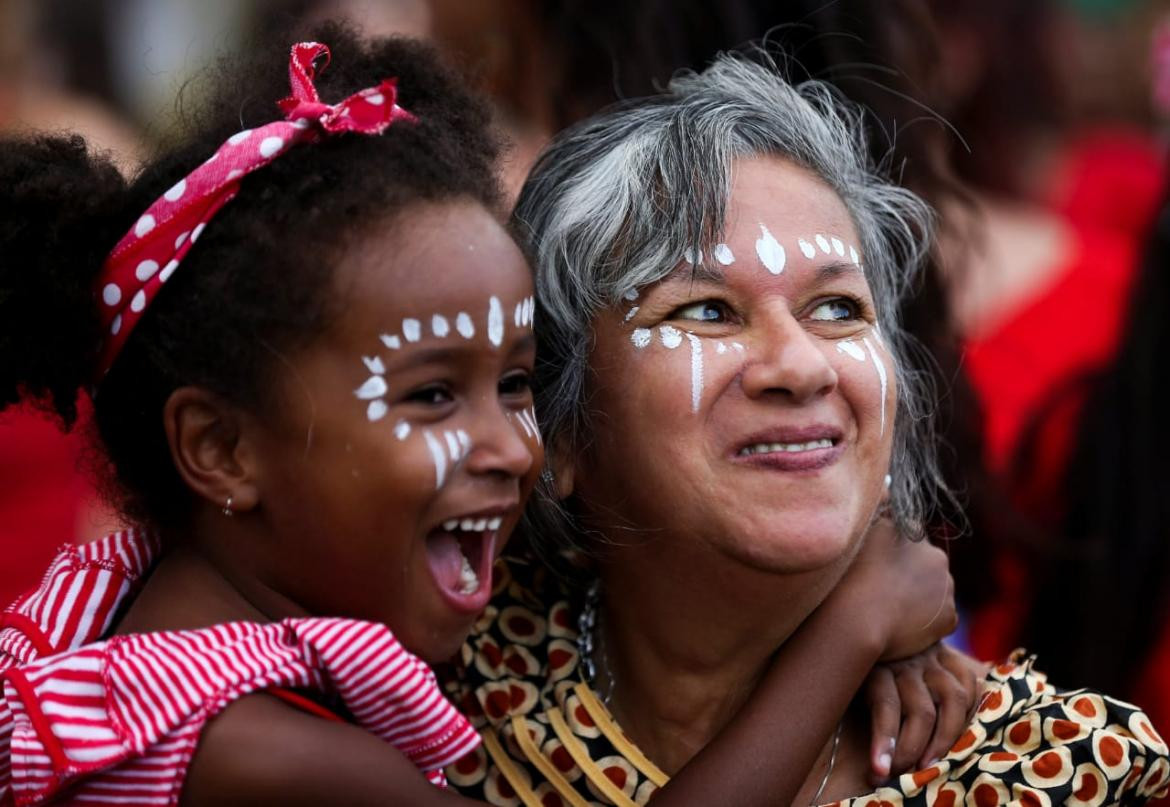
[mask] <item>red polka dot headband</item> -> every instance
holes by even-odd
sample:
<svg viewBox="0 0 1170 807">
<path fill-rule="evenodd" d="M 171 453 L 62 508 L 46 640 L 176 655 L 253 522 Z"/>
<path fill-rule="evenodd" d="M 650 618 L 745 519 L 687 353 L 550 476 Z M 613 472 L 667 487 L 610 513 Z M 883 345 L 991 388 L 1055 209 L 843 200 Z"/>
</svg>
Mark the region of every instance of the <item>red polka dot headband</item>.
<svg viewBox="0 0 1170 807">
<path fill-rule="evenodd" d="M 305 42 L 292 46 L 289 67 L 292 95 L 278 103 L 286 118 L 233 135 L 207 160 L 157 199 L 118 243 L 104 263 L 96 287 L 100 321 L 103 331 L 94 380 L 96 386 L 109 370 L 147 306 L 177 268 L 210 219 L 237 194 L 242 177 L 274 160 L 297 143 L 319 141 L 323 136 L 351 132 L 377 136 L 396 120 L 416 121 L 415 117 L 396 104 L 396 79 L 384 79 L 378 86 L 361 90 L 333 106 L 321 102 L 312 81 L 317 72 L 313 62 L 323 56 L 327 67 L 330 49 L 321 43 Z"/>
</svg>

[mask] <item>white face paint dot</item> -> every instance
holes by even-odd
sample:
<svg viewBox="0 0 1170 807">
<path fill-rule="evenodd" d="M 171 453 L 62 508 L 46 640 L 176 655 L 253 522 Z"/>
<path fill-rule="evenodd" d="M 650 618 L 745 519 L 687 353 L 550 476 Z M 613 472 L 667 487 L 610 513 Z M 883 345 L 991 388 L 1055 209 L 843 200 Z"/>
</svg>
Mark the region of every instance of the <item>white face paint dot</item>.
<svg viewBox="0 0 1170 807">
<path fill-rule="evenodd" d="M 179 200 L 184 194 L 186 190 L 186 179 L 184 178 L 177 183 L 164 193 L 164 197 L 167 201 L 174 202 Z"/>
<path fill-rule="evenodd" d="M 364 382 L 355 392 L 356 397 L 362 400 L 369 400 L 381 397 L 385 395 L 388 389 L 387 384 L 383 377 L 379 375 L 373 375 Z"/>
<path fill-rule="evenodd" d="M 623 298 L 628 301 L 634 301 L 638 299 L 639 293 L 637 289 L 631 289 L 624 294 Z"/>
<path fill-rule="evenodd" d="M 651 343 L 652 337 L 651 330 L 644 328 L 636 328 L 631 335 L 631 340 L 634 346 L 640 349 L 646 347 Z"/>
<path fill-rule="evenodd" d="M 703 258 L 701 249 L 697 252 L 691 248 L 687 248 L 684 252 L 684 258 L 686 262 L 695 265 L 701 263 Z"/>
<path fill-rule="evenodd" d="M 140 312 L 145 308 L 146 302 L 146 296 L 144 290 L 139 290 L 134 296 L 131 301 L 130 307 L 132 311 L 136 313 Z"/>
<path fill-rule="evenodd" d="M 367 357 L 363 356 L 362 360 L 369 372 L 375 375 L 384 375 L 386 371 L 383 363 L 380 357 Z"/>
<path fill-rule="evenodd" d="M 269 158 L 279 152 L 284 145 L 284 140 L 276 136 L 268 136 L 262 141 L 259 147 L 259 152 L 262 157 Z"/>
<path fill-rule="evenodd" d="M 174 247 L 176 250 L 179 249 L 189 236 L 189 231 L 185 231 L 176 238 L 174 243 Z"/>
<path fill-rule="evenodd" d="M 756 242 L 756 252 L 761 262 L 770 273 L 777 275 L 783 271 L 786 263 L 786 254 L 784 248 L 761 222 L 761 236 Z"/>
<path fill-rule="evenodd" d="M 114 319 L 111 324 L 110 331 L 112 335 L 117 335 L 120 330 L 122 322 L 122 317 L 119 313 Z"/>
<path fill-rule="evenodd" d="M 402 328 L 402 333 L 407 342 L 415 342 L 419 341 L 421 334 L 421 325 L 418 320 L 411 318 L 403 319 Z"/>
<path fill-rule="evenodd" d="M 400 348 L 401 344 L 399 337 L 396 335 L 381 334 L 380 339 L 385 346 L 390 349 L 396 350 Z"/>
<path fill-rule="evenodd" d="M 466 339 L 470 339 L 474 336 L 475 330 L 474 325 L 469 315 L 465 312 L 460 312 L 456 318 L 456 329 L 459 334 Z"/>
<path fill-rule="evenodd" d="M 802 238 L 798 240 L 798 245 L 802 253 L 806 258 L 811 259 L 815 257 L 816 253 L 815 248 L 809 242 Z"/>
<path fill-rule="evenodd" d="M 623 321 L 627 322 L 633 318 L 637 314 L 640 309 L 640 306 L 633 306 L 627 313 Z"/>
<path fill-rule="evenodd" d="M 681 332 L 672 326 L 667 325 L 660 328 L 660 337 L 663 345 L 669 349 L 676 349 L 681 343 L 683 338 Z"/>
<path fill-rule="evenodd" d="M 369 421 L 375 422 L 383 418 L 388 413 L 388 406 L 383 400 L 377 399 L 370 402 L 367 408 L 367 416 Z"/>
<path fill-rule="evenodd" d="M 713 255 L 718 262 L 723 265 L 729 265 L 735 262 L 735 258 L 733 252 L 727 244 L 723 243 L 716 246 L 713 251 Z"/>
<path fill-rule="evenodd" d="M 229 144 L 236 145 L 248 139 L 252 133 L 250 129 L 246 129 L 233 135 L 227 139 Z"/>
<path fill-rule="evenodd" d="M 158 270 L 159 266 L 156 261 L 147 259 L 139 263 L 135 270 L 135 276 L 140 282 L 144 282 L 150 279 Z"/>
<path fill-rule="evenodd" d="M 160 281 L 165 283 L 167 281 L 177 268 L 179 264 L 177 260 L 171 260 L 162 270 L 159 276 Z"/>
<path fill-rule="evenodd" d="M 856 249 L 852 246 L 849 246 L 849 252 L 851 261 L 855 264 L 859 264 L 860 257 Z"/>
<path fill-rule="evenodd" d="M 719 354 L 724 354 L 728 351 L 726 345 L 722 342 L 718 342 L 716 346 L 716 352 Z"/>
<path fill-rule="evenodd" d="M 380 93 L 373 93 L 365 97 L 365 99 L 370 105 L 381 106 L 384 102 L 384 96 Z"/>
<path fill-rule="evenodd" d="M 117 305 L 121 301 L 122 295 L 121 289 L 115 283 L 109 283 L 102 289 L 102 298 L 104 303 L 109 306 Z"/>
<path fill-rule="evenodd" d="M 831 244 L 834 252 L 839 256 L 844 256 L 845 252 L 845 248 L 843 242 L 839 238 L 833 237 L 831 239 Z"/>
<path fill-rule="evenodd" d="M 450 330 L 448 322 L 444 316 L 437 314 L 433 315 L 431 324 L 432 332 L 435 337 L 442 338 L 447 336 Z"/>
<path fill-rule="evenodd" d="M 502 344 L 504 329 L 504 317 L 502 308 L 500 302 L 497 297 L 492 296 L 489 301 L 488 324 L 488 337 L 492 345 L 497 347 Z"/>
<path fill-rule="evenodd" d="M 823 252 L 827 254 L 831 251 L 831 247 L 824 235 L 818 233 L 814 236 L 817 245 L 821 250 Z"/>
<path fill-rule="evenodd" d="M 400 420 L 394 427 L 394 435 L 399 441 L 403 441 L 408 437 L 411 432 L 411 427 L 409 423 L 404 420 Z"/>
<path fill-rule="evenodd" d="M 136 236 L 141 238 L 154 229 L 156 222 L 153 216 L 149 214 L 144 214 L 137 222 L 135 226 L 135 232 Z"/>
</svg>

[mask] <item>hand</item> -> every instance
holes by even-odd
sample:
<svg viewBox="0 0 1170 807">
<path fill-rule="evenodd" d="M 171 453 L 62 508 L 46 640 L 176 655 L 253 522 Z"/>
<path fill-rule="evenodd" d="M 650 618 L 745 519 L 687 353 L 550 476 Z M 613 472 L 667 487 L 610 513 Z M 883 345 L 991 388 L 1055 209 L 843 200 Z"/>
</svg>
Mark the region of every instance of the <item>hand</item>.
<svg viewBox="0 0 1170 807">
<path fill-rule="evenodd" d="M 910 657 L 923 651 L 952 632 L 958 620 L 946 553 L 926 541 L 911 541 L 898 535 L 891 521 L 879 518 L 868 530 L 858 555 L 825 604 L 837 611 L 846 622 L 857 623 L 869 640 L 877 642 L 880 660 L 885 661 Z"/>
<path fill-rule="evenodd" d="M 910 770 L 929 767 L 953 745 L 971 718 L 980 689 L 977 668 L 961 654 L 942 644 L 935 644 L 922 653 L 908 659 L 880 664 L 871 673 L 863 690 L 871 710 L 872 730 L 870 761 L 872 785 L 879 785 L 890 777 Z"/>
</svg>

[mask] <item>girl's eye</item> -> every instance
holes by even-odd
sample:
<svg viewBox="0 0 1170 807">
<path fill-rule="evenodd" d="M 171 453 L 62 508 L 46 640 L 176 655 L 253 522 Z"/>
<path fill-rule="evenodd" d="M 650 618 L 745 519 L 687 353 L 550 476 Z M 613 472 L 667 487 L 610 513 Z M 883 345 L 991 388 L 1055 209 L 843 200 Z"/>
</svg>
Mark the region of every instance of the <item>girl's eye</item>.
<svg viewBox="0 0 1170 807">
<path fill-rule="evenodd" d="M 529 392 L 531 388 L 531 375 L 527 372 L 517 372 L 504 377 L 499 383 L 499 394 L 502 396 L 516 396 L 523 395 Z"/>
<path fill-rule="evenodd" d="M 413 403 L 419 403 L 432 406 L 447 403 L 453 400 L 452 396 L 446 388 L 440 385 L 432 385 L 418 389 L 412 392 L 407 396 L 406 400 Z"/>
<path fill-rule="evenodd" d="M 678 308 L 670 315 L 669 319 L 679 319 L 703 322 L 724 322 L 728 319 L 726 306 L 718 301 L 706 300 Z"/>
<path fill-rule="evenodd" d="M 860 314 L 858 305 L 854 301 L 838 298 L 821 303 L 810 314 L 810 319 L 822 321 L 846 321 L 858 318 Z"/>
</svg>

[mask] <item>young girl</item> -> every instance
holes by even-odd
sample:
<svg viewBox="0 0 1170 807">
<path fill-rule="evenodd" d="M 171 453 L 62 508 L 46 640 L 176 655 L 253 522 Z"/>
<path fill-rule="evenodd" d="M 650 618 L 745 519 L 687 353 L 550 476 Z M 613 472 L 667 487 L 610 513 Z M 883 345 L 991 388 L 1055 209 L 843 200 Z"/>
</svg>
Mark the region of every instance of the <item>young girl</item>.
<svg viewBox="0 0 1170 807">
<path fill-rule="evenodd" d="M 235 68 L 187 141 L 126 184 L 108 161 L 90 155 L 78 137 L 6 143 L 0 157 L 0 239 L 5 255 L 0 286 L 0 405 L 34 400 L 72 426 L 81 388 L 89 391 L 111 491 L 131 523 L 150 525 L 62 551 L 37 590 L 8 609 L 0 623 L 0 804 L 73 803 L 448 803 L 459 799 L 427 785 L 479 742 L 469 723 L 443 699 L 426 664 L 451 658 L 491 596 L 492 565 L 544 463 L 529 384 L 534 358 L 532 281 L 525 259 L 493 215 L 498 199 L 487 112 L 421 45 L 400 40 L 365 44 L 341 28 L 324 31 L 341 58 L 326 74 L 328 47 L 302 42 L 287 56 L 287 73 L 266 54 Z M 928 628 L 949 578 L 937 549 L 900 547 L 885 540 L 843 590 L 869 597 L 894 569 L 900 581 L 928 580 L 941 594 L 890 600 L 881 647 L 923 649 L 954 622 L 950 607 Z M 695 760 L 693 776 L 721 775 L 738 763 L 733 744 L 781 738 L 768 711 L 773 681 L 752 704 L 746 727 Z M 795 721 L 795 736 L 830 733 L 848 697 L 832 713 Z M 752 776 L 753 793 L 796 777 L 779 766 Z M 664 804 L 686 803 L 686 775 L 656 797 Z M 960 715 L 974 696 L 935 694 Z M 811 633 L 794 653 L 818 651 Z M 266 103 L 286 95 L 276 116 Z"/>
</svg>

